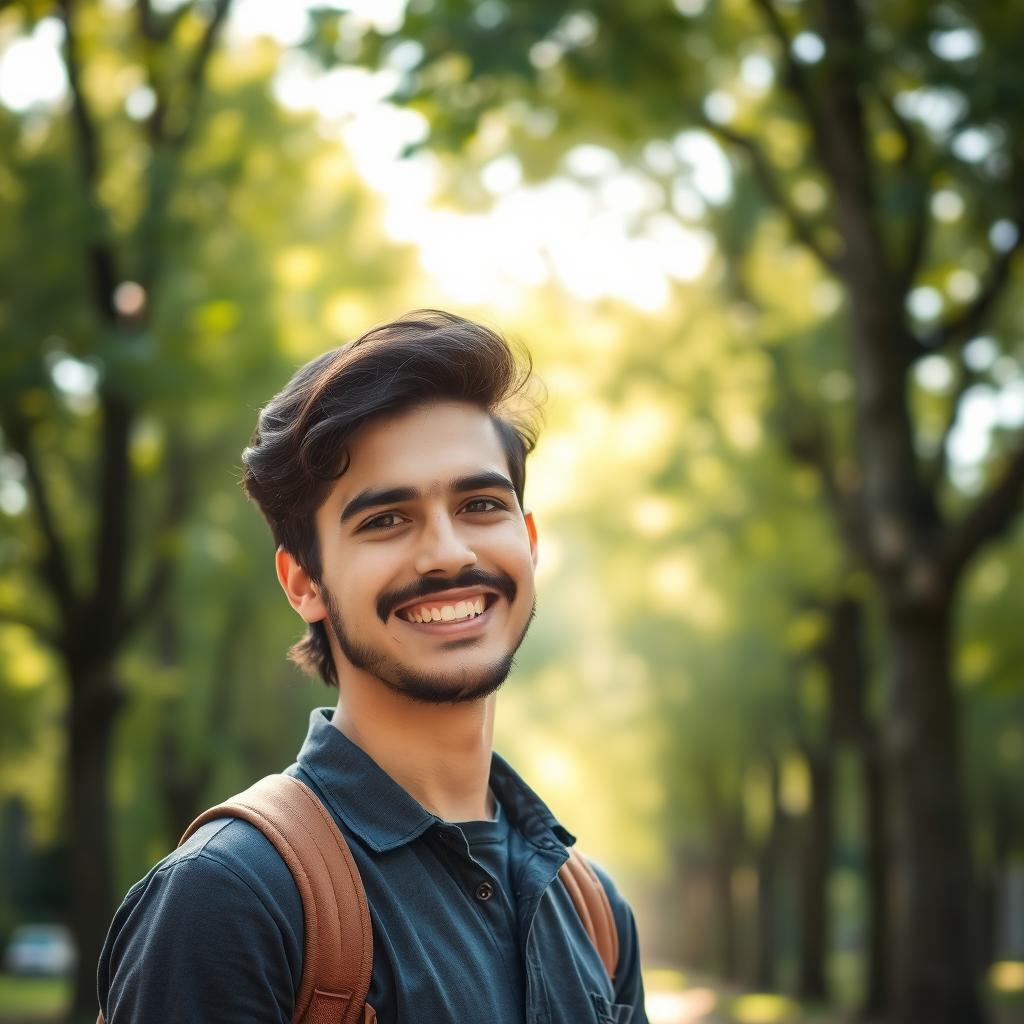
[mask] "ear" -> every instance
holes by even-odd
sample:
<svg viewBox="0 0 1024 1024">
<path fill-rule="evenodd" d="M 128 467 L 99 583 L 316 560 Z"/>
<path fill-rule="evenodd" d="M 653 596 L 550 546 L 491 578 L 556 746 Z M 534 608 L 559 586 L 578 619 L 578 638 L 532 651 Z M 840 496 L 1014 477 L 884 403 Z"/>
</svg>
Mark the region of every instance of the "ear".
<svg viewBox="0 0 1024 1024">
<path fill-rule="evenodd" d="M 524 517 L 530 544 L 532 561 L 535 569 L 536 568 L 538 559 L 538 539 L 535 521 L 532 511 L 525 511 Z"/>
<path fill-rule="evenodd" d="M 307 623 L 321 621 L 327 617 L 327 611 L 318 586 L 296 560 L 292 554 L 282 547 L 278 547 L 275 557 L 275 563 L 278 579 L 290 604 Z"/>
</svg>

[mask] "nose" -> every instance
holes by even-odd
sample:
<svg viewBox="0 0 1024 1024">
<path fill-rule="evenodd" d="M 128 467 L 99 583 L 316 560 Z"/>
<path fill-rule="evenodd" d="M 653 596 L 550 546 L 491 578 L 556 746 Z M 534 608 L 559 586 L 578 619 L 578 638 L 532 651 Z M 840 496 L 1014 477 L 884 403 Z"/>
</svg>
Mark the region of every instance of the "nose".
<svg viewBox="0 0 1024 1024">
<path fill-rule="evenodd" d="M 423 532 L 422 538 L 416 555 L 414 568 L 419 575 L 426 575 L 430 573 L 440 573 L 453 576 L 463 569 L 476 563 L 478 558 L 461 535 L 456 525 L 447 514 L 438 514 L 431 518 Z"/>
</svg>

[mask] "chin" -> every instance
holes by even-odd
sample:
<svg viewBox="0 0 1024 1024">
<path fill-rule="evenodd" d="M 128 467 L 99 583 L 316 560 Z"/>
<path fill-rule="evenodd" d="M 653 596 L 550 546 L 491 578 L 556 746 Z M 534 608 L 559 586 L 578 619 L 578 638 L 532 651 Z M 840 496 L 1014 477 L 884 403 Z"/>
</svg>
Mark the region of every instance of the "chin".
<svg viewBox="0 0 1024 1024">
<path fill-rule="evenodd" d="M 482 699 L 497 691 L 507 678 L 513 665 L 513 655 L 509 654 L 497 661 L 470 667 L 463 664 L 456 673 L 439 666 L 434 670 L 429 666 L 402 666 L 394 675 L 380 676 L 382 682 L 395 692 L 421 703 L 436 704 L 448 704 L 467 703 Z"/>
</svg>

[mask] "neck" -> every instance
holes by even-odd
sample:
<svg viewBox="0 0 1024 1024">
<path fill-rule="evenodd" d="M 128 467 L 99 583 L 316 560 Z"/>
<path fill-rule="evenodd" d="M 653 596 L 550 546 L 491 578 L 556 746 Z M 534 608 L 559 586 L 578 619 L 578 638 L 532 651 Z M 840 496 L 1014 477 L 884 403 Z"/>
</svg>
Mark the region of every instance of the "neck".
<svg viewBox="0 0 1024 1024">
<path fill-rule="evenodd" d="M 484 820 L 493 818 L 494 806 L 488 787 L 492 751 L 495 696 L 463 704 L 422 704 L 396 694 L 378 681 L 360 674 L 345 679 L 332 723 L 425 808 L 446 821 Z"/>
</svg>

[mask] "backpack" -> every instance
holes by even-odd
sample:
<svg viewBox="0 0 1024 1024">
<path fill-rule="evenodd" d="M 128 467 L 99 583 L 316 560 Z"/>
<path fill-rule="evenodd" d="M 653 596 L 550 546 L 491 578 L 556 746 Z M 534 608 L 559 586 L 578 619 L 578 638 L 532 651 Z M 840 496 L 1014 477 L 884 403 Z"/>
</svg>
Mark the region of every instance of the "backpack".
<svg viewBox="0 0 1024 1024">
<path fill-rule="evenodd" d="M 291 775 L 269 775 L 241 793 L 199 815 L 184 833 L 179 846 L 210 820 L 229 817 L 241 818 L 261 830 L 290 869 L 301 897 L 304 917 L 304 963 L 294 1007 L 293 1024 L 374 1024 L 376 1013 L 366 1001 L 372 970 L 372 932 L 365 892 L 348 844 L 324 805 L 309 787 Z M 569 858 L 558 873 L 612 981 L 618 960 L 618 936 L 608 896 L 592 867 L 575 848 L 569 848 Z M 96 1024 L 104 1024 L 102 1012 Z"/>
</svg>

